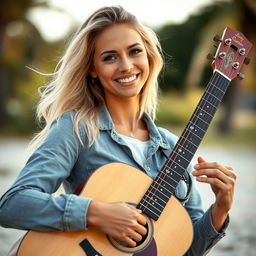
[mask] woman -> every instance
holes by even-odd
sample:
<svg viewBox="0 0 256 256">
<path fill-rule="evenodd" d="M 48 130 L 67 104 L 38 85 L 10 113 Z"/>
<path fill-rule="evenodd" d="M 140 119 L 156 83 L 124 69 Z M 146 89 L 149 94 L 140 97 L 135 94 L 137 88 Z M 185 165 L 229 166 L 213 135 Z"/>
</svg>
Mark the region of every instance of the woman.
<svg viewBox="0 0 256 256">
<path fill-rule="evenodd" d="M 77 196 L 86 179 L 100 166 L 113 162 L 122 162 L 136 167 L 154 179 L 166 160 L 164 152 L 173 148 L 178 138 L 166 130 L 155 126 L 153 121 L 157 105 L 157 77 L 162 67 L 161 48 L 154 32 L 139 23 L 136 18 L 121 7 L 117 6 L 99 9 L 88 18 L 74 37 L 57 67 L 54 79 L 43 92 L 38 107 L 38 117 L 45 122 L 45 127 L 33 140 L 30 148 L 32 153 L 26 165 L 12 187 L 5 193 L 0 202 L 0 224 L 5 227 L 34 230 L 72 231 L 89 229 L 95 227 L 112 237 L 134 247 L 140 241 L 147 231 L 145 227 L 147 220 L 140 210 L 123 202 L 106 203 L 97 201 L 92 198 L 84 198 Z M 200 197 L 193 181 L 189 198 L 183 203 L 193 221 L 194 240 L 186 255 L 202 255 L 212 247 L 225 233 L 228 221 L 228 212 L 231 207 L 236 176 L 231 168 L 217 163 L 210 163 L 199 157 L 193 173 L 197 181 L 210 184 L 217 199 L 207 212 L 203 212 Z M 62 183 L 67 193 L 56 197 L 52 195 Z M 186 186 L 181 184 L 177 189 L 177 194 L 182 195 L 186 194 Z M 191 173 L 191 167 L 187 170 Z"/>
</svg>

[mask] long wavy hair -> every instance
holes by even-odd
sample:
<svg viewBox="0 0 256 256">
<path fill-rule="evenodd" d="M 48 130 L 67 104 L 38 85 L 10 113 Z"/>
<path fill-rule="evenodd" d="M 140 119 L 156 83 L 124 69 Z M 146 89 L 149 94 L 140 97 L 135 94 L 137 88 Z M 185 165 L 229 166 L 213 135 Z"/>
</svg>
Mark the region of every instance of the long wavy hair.
<svg viewBox="0 0 256 256">
<path fill-rule="evenodd" d="M 104 104 L 104 96 L 102 86 L 95 86 L 93 79 L 90 74 L 92 68 L 96 35 L 105 29 L 116 24 L 130 24 L 140 35 L 145 46 L 149 62 L 149 76 L 142 90 L 140 100 L 140 118 L 145 111 L 154 119 L 155 117 L 158 99 L 158 76 L 163 65 L 163 60 L 161 54 L 161 46 L 155 33 L 149 28 L 141 24 L 136 17 L 125 10 L 120 6 L 114 6 L 100 8 L 92 14 L 78 30 L 69 44 L 64 54 L 57 65 L 54 73 L 52 74 L 53 78 L 49 84 L 43 87 L 44 89 L 40 94 L 41 97 L 37 109 L 37 115 L 38 121 L 44 123 L 44 127 L 34 138 L 31 142 L 28 150 L 30 154 L 39 146 L 47 135 L 49 131 L 51 123 L 65 112 L 70 111 L 75 111 L 74 124 L 74 130 L 83 145 L 78 125 L 82 120 L 87 133 L 88 141 L 88 148 L 92 145 L 99 132 L 99 112 Z"/>
</svg>

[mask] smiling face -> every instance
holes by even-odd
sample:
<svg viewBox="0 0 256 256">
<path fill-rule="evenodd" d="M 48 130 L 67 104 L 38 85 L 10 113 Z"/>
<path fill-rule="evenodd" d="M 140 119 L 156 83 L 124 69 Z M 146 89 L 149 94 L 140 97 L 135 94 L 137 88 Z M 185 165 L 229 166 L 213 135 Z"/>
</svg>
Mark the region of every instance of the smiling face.
<svg viewBox="0 0 256 256">
<path fill-rule="evenodd" d="M 146 50 L 140 35 L 138 33 L 131 25 L 125 24 L 118 24 L 110 27 L 101 32 L 96 38 L 95 43 L 95 51 L 93 61 L 93 68 L 91 74 L 94 78 L 98 77 L 103 87 L 106 100 L 109 98 L 117 97 L 121 98 L 138 97 L 149 75 L 149 64 Z"/>
</svg>

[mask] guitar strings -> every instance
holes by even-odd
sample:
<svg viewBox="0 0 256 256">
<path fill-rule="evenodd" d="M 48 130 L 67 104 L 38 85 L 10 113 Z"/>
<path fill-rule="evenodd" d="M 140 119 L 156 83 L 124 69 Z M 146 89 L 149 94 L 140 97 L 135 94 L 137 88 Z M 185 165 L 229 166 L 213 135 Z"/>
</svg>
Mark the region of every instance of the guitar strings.
<svg viewBox="0 0 256 256">
<path fill-rule="evenodd" d="M 221 101 L 219 97 L 215 97 L 210 91 L 217 88 L 217 94 L 221 94 L 221 98 L 224 96 L 226 89 L 222 90 L 223 85 L 227 85 L 227 79 L 220 75 L 220 73 L 215 71 L 206 88 L 205 92 L 200 101 L 183 133 L 181 134 L 189 133 L 185 136 L 193 135 L 199 137 L 201 141 L 202 138 L 189 129 L 188 128 L 189 123 L 193 124 L 203 131 L 203 137 L 208 127 L 207 125 L 206 130 L 204 130 L 198 126 L 200 126 L 200 122 L 204 122 L 208 125 L 211 124 L 206 122 L 197 115 L 197 110 L 203 111 L 210 116 L 210 122 L 213 117 L 210 112 L 206 111 L 205 108 L 206 104 L 210 104 L 213 108 L 214 114 L 217 108 Z M 179 183 L 171 177 L 165 171 L 160 171 L 160 172 L 156 179 L 152 183 L 150 187 L 145 195 L 142 199 L 140 204 L 144 207 L 144 211 L 148 206 L 149 204 L 156 209 L 161 213 L 159 209 L 154 206 L 155 203 L 164 208 L 165 204 L 164 206 L 159 203 L 156 199 L 166 203 L 170 199 L 158 188 L 161 187 L 168 191 L 172 196 L 172 192 L 167 189 L 163 185 L 164 182 L 170 185 L 175 189 L 170 183 L 170 182 L 166 181 L 166 176 L 169 180 L 171 179 L 176 182 L 176 186 Z M 166 161 L 165 166 L 166 166 L 181 177 L 180 173 L 175 171 L 172 165 L 175 164 L 180 166 L 184 171 L 184 168 L 177 163 L 175 161 L 177 157 L 185 158 L 177 152 L 172 152 L 169 159 Z M 186 139 L 180 144 L 178 144 L 179 140 L 176 145 L 181 147 L 188 151 L 184 146 L 186 143 Z M 160 197 L 155 194 L 160 191 L 167 199 L 167 201 Z M 213 105 L 208 98 L 218 100 L 217 106 Z M 148 197 L 152 201 L 153 197 L 157 197 L 156 198 L 153 202 L 150 203 L 150 200 L 146 200 L 145 197 Z M 216 77 L 216 83 L 211 83 Z M 220 88 L 215 85 L 219 82 Z M 201 107 L 202 106 L 201 110 L 197 107 Z M 190 145 L 193 142 L 189 141 Z M 152 194 L 149 197 L 148 193 Z M 198 146 L 194 144 L 197 149 Z M 195 153 L 189 152 L 193 155 Z M 219 80 L 223 80 L 220 83 Z M 171 156 L 175 156 L 172 159 Z M 159 214 L 152 212 L 157 215 Z M 204 101 L 203 104 L 201 101 Z"/>
</svg>

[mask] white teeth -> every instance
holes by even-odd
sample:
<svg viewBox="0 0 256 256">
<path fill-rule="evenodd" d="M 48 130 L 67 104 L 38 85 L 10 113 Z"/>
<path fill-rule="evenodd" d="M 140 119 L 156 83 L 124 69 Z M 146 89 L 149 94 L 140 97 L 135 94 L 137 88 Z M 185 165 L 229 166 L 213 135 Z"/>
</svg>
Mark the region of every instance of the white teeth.
<svg viewBox="0 0 256 256">
<path fill-rule="evenodd" d="M 133 76 L 128 78 L 120 79 L 116 80 L 121 83 L 127 83 L 135 80 L 136 79 L 136 75 Z"/>
</svg>

